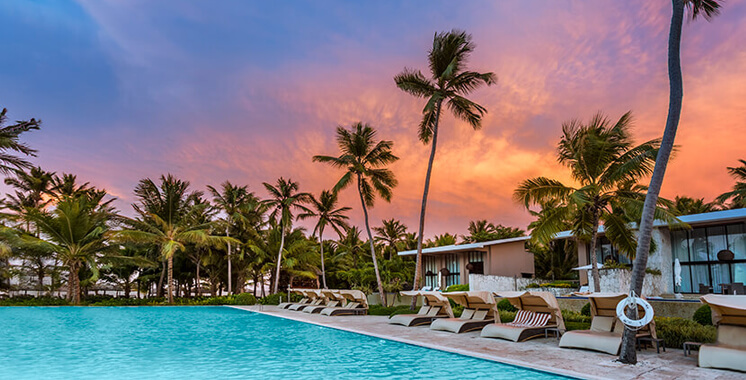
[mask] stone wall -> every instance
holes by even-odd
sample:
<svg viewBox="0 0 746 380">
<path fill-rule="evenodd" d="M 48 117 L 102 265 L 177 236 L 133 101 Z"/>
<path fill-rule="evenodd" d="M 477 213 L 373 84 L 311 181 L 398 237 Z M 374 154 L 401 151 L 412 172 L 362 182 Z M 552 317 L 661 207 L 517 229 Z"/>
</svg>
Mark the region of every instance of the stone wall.
<svg viewBox="0 0 746 380">
<path fill-rule="evenodd" d="M 488 291 L 492 292 L 507 291 L 519 291 L 523 290 L 542 291 L 547 291 L 552 293 L 556 296 L 562 296 L 568 294 L 578 289 L 566 288 L 537 288 L 525 289 L 530 284 L 538 284 L 552 282 L 549 280 L 531 278 L 518 278 L 503 276 L 486 275 L 470 274 L 469 278 L 470 290 L 479 291 Z"/>
<path fill-rule="evenodd" d="M 628 293 L 631 281 L 632 271 L 627 269 L 603 269 L 599 271 L 600 279 L 600 292 Z M 647 273 L 644 279 L 642 295 L 648 297 L 657 297 L 666 293 L 666 289 L 665 282 L 662 275 L 654 275 Z M 589 275 L 589 288 L 592 289 L 594 288 L 593 276 Z"/>
</svg>

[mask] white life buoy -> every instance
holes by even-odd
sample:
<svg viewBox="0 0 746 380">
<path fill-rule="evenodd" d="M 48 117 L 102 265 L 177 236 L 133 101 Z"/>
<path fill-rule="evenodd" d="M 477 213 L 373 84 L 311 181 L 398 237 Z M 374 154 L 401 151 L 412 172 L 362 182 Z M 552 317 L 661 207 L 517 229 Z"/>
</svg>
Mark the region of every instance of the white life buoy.
<svg viewBox="0 0 746 380">
<path fill-rule="evenodd" d="M 652 306 L 642 298 L 636 297 L 633 294 L 619 302 L 616 308 L 617 317 L 624 325 L 632 329 L 639 329 L 650 323 L 653 319 L 654 315 L 654 311 Z M 630 319 L 626 314 L 626 309 L 629 305 L 633 307 L 640 306 L 644 311 L 644 315 L 642 319 L 636 320 Z"/>
</svg>

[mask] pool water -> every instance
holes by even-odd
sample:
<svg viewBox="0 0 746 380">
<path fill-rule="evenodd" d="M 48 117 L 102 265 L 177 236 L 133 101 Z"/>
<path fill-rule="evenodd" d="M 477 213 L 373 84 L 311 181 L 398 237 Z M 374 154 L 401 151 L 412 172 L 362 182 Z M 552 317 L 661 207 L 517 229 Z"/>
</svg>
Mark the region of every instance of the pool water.
<svg viewBox="0 0 746 380">
<path fill-rule="evenodd" d="M 0 379 L 127 379 L 156 378 L 160 379 L 293 378 L 390 378 L 529 379 L 536 380 L 564 378 L 556 375 L 362 335 L 227 307 L 0 307 Z"/>
</svg>

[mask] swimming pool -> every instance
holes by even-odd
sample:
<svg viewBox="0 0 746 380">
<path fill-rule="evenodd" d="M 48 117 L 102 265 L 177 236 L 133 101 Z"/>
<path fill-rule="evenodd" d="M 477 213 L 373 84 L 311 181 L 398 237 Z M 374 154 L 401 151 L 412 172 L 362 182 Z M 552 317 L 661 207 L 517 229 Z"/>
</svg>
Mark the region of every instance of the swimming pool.
<svg viewBox="0 0 746 380">
<path fill-rule="evenodd" d="M 405 378 L 514 379 L 529 378 L 533 380 L 560 379 L 565 377 L 556 375 L 362 335 L 256 313 L 225 307 L 0 307 L 0 378 L 27 379 L 107 379 L 164 378 L 199 379 L 250 378 Z"/>
</svg>

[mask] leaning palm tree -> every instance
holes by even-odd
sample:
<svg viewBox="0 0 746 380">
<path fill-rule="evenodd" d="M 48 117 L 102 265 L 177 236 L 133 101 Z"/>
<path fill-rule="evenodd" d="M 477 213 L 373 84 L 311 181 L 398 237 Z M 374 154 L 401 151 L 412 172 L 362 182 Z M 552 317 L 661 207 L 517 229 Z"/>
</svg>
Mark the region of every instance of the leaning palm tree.
<svg viewBox="0 0 746 380">
<path fill-rule="evenodd" d="M 728 167 L 727 169 L 730 175 L 735 178 L 736 182 L 732 190 L 718 196 L 716 200 L 721 203 L 725 204 L 729 200 L 731 200 L 729 207 L 734 208 L 742 208 L 746 207 L 746 160 L 740 159 L 741 166 L 733 167 Z"/>
<path fill-rule="evenodd" d="M 591 260 L 594 291 L 600 292 L 600 280 L 595 251 L 600 221 L 604 224 L 605 234 L 620 251 L 628 257 L 633 258 L 636 248 L 633 234 L 628 223 L 636 221 L 644 196 L 644 189 L 635 182 L 651 172 L 660 142 L 658 138 L 633 147 L 630 131 L 632 118 L 630 113 L 625 114 L 613 125 L 608 118 L 599 112 L 586 124 L 573 120 L 562 125 L 563 135 L 558 146 L 558 161 L 570 169 L 573 180 L 578 183 L 579 187 L 568 186 L 557 180 L 542 177 L 524 180 L 514 192 L 514 199 L 526 207 L 553 204 L 552 208 L 545 208 L 536 223 L 532 225 L 531 239 L 540 244 L 546 245 L 571 222 L 571 229 L 577 239 L 589 243 L 592 250 Z M 669 216 L 662 209 L 658 209 L 658 217 Z"/>
<path fill-rule="evenodd" d="M 655 162 L 643 208 L 638 236 L 637 252 L 629 290 L 639 294 L 642 290 L 655 216 L 655 211 L 668 162 L 674 147 L 675 138 L 682 109 L 683 93 L 683 84 L 680 55 L 681 36 L 685 7 L 689 7 L 692 21 L 702 15 L 708 20 L 719 14 L 722 0 L 672 0 L 673 11 L 670 26 L 668 46 L 668 68 L 670 89 L 668 114 L 659 152 Z M 625 329 L 624 340 L 619 360 L 624 363 L 633 364 L 637 362 L 635 347 L 635 332 L 629 329 Z"/>
<path fill-rule="evenodd" d="M 242 228 L 247 226 L 247 221 L 242 210 L 251 202 L 255 202 L 258 200 L 254 193 L 248 191 L 248 186 L 242 186 L 234 185 L 227 181 L 221 185 L 220 190 L 208 185 L 207 188 L 213 196 L 213 203 L 225 213 L 225 217 L 221 219 L 222 224 L 225 229 L 227 236 L 236 236 Z M 232 263 L 231 259 L 232 247 L 229 241 L 227 247 L 228 292 L 228 294 L 232 294 Z"/>
<path fill-rule="evenodd" d="M 45 208 L 51 201 L 48 196 L 52 193 L 54 185 L 54 172 L 48 172 L 39 167 L 33 167 L 26 171 L 20 170 L 15 172 L 13 177 L 7 177 L 4 181 L 6 185 L 9 185 L 15 189 L 15 194 L 8 194 L 5 206 L 14 213 L 11 218 L 25 223 L 26 232 L 31 232 L 30 221 L 24 217 L 31 211 Z"/>
<path fill-rule="evenodd" d="M 419 139 L 426 144 L 432 142 L 425 182 L 420 215 L 414 284 L 415 289 L 419 288 L 426 207 L 433 164 L 435 156 L 442 107 L 444 102 L 455 116 L 471 125 L 475 130 L 480 128 L 483 115 L 487 112 L 484 107 L 466 98 L 472 91 L 485 84 L 490 85 L 496 82 L 496 74 L 467 71 L 465 65 L 469 56 L 475 47 L 471 35 L 459 30 L 448 32 L 435 33 L 432 49 L 427 53 L 431 79 L 424 76 L 421 71 L 406 68 L 393 79 L 401 90 L 418 97 L 427 99 L 419 129 Z M 413 310 L 415 306 L 413 298 L 412 305 Z"/>
<path fill-rule="evenodd" d="M 318 218 L 312 234 L 318 233 L 320 248 L 321 267 L 323 288 L 327 289 L 324 259 L 324 252 L 323 233 L 326 226 L 331 227 L 341 239 L 343 232 L 349 228 L 348 221 L 349 217 L 343 214 L 352 209 L 348 207 L 337 208 L 338 197 L 337 193 L 327 190 L 323 190 L 319 198 L 311 197 L 311 203 L 313 210 L 299 215 L 299 219 Z"/>
<path fill-rule="evenodd" d="M 376 131 L 369 125 L 359 122 L 352 125 L 349 130 L 341 126 L 337 128 L 336 137 L 340 155 L 336 157 L 319 155 L 313 157 L 313 161 L 327 163 L 337 168 L 343 168 L 347 170 L 334 187 L 335 193 L 354 183 L 360 196 L 375 274 L 382 305 L 386 307 L 386 298 L 378 266 L 373 237 L 370 229 L 367 207 L 373 207 L 377 195 L 389 203 L 392 196 L 392 190 L 397 184 L 394 173 L 385 167 L 399 159 L 391 151 L 394 142 L 384 140 L 376 141 Z"/>
<path fill-rule="evenodd" d="M 38 130 L 41 123 L 33 118 L 27 121 L 17 121 L 15 124 L 3 127 L 7 120 L 7 109 L 3 108 L 0 112 L 0 173 L 7 175 L 25 169 L 32 168 L 31 163 L 24 158 L 16 156 L 8 152 L 14 152 L 27 156 L 36 157 L 36 151 L 26 144 L 20 142 L 19 138 L 22 133 L 32 130 Z"/>
<path fill-rule="evenodd" d="M 286 180 L 281 176 L 277 182 L 276 186 L 265 182 L 263 184 L 270 195 L 270 199 L 264 201 L 265 206 L 272 210 L 269 218 L 276 221 L 281 231 L 281 242 L 278 252 L 276 270 L 273 287 L 273 293 L 278 293 L 279 289 L 281 263 L 282 259 L 286 233 L 292 226 L 293 216 L 293 212 L 297 210 L 305 213 L 311 210 L 304 205 L 311 200 L 311 194 L 304 192 L 298 192 L 299 188 L 299 184 L 290 179 Z"/>
<path fill-rule="evenodd" d="M 382 226 L 372 228 L 376 233 L 375 240 L 386 244 L 386 248 L 389 252 L 389 259 L 392 259 L 394 254 L 398 251 L 397 247 L 399 244 L 405 237 L 407 233 L 407 226 L 403 224 L 398 220 L 392 218 L 389 220 L 382 220 Z"/>
</svg>

